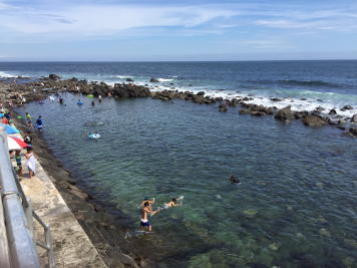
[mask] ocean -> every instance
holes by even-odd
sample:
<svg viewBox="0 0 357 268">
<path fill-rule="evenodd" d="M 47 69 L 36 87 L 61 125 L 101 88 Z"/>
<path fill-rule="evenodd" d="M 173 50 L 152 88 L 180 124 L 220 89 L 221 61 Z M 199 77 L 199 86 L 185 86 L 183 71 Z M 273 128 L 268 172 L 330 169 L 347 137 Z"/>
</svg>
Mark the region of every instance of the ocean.
<svg viewBox="0 0 357 268">
<path fill-rule="evenodd" d="M 260 118 L 238 114 L 238 108 L 230 108 L 227 113 L 219 113 L 214 105 L 200 105 L 183 101 L 163 102 L 151 99 L 115 100 L 108 98 L 92 107 L 88 98 L 81 98 L 85 105 L 77 106 L 78 95 L 64 94 L 65 107 L 47 100 L 42 104 L 30 103 L 19 109 L 20 114 L 27 111 L 35 117 L 41 114 L 44 120 L 43 136 L 55 155 L 74 176 L 78 184 L 106 207 L 109 212 L 118 216 L 118 225 L 124 226 L 121 235 L 138 251 L 142 252 L 164 267 L 354 267 L 357 259 L 357 198 L 357 152 L 356 139 L 342 135 L 341 130 L 330 127 L 315 129 L 305 127 L 299 120 L 287 125 L 268 117 Z M 111 83 L 122 82 L 129 77 L 139 84 L 147 84 L 154 90 L 173 88 L 180 90 L 203 91 L 212 96 L 253 96 L 255 102 L 269 105 L 271 96 L 283 99 L 278 105 L 292 104 L 293 109 L 310 110 L 320 106 L 326 109 L 336 108 L 341 115 L 349 116 L 357 111 L 357 61 L 288 61 L 284 62 L 223 62 L 99 63 L 0 63 L 0 77 L 22 76 L 41 77 L 53 72 L 65 78 L 75 77 Z M 155 208 L 175 197 L 184 196 L 183 205 L 162 211 L 150 219 L 153 225 L 154 234 L 136 235 L 140 218 L 138 206 L 145 196 L 156 198 Z M 88 140 L 87 132 L 99 132 L 101 137 L 98 141 Z M 242 181 L 239 185 L 231 184 L 228 179 L 233 174 Z M 352 105 L 354 110 L 340 111 L 343 105 Z M 160 83 L 149 83 L 151 77 L 159 79 Z"/>
</svg>

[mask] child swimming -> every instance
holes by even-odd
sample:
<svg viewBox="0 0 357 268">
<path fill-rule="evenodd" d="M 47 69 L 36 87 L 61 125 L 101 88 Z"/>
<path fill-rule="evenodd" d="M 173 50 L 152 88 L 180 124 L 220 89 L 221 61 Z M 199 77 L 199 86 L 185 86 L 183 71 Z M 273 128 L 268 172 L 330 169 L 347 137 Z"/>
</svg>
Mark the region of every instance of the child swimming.
<svg viewBox="0 0 357 268">
<path fill-rule="evenodd" d="M 171 207 L 180 206 L 182 205 L 182 201 L 184 197 L 185 196 L 181 196 L 177 198 L 172 198 L 169 202 L 165 203 L 164 203 L 163 207 L 158 208 L 160 209 L 167 209 Z"/>
</svg>

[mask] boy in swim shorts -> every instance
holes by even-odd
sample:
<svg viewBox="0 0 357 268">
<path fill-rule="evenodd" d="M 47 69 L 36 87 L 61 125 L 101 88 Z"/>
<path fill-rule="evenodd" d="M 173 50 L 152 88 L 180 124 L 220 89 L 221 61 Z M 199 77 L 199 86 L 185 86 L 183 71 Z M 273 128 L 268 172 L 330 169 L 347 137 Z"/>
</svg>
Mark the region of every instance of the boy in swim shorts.
<svg viewBox="0 0 357 268">
<path fill-rule="evenodd" d="M 151 205 L 147 200 L 147 203 L 146 201 L 141 209 L 141 213 L 140 224 L 141 228 L 146 229 L 150 232 L 152 231 L 152 226 L 149 221 L 148 218 L 149 215 L 155 215 L 155 214 L 160 211 L 156 210 L 157 211 L 152 210 Z"/>
</svg>

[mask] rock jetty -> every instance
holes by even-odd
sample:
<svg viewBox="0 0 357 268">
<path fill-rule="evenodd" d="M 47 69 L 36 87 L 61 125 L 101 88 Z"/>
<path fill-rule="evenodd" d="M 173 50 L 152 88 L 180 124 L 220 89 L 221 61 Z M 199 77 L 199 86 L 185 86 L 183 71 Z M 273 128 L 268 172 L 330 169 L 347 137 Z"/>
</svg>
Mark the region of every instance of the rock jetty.
<svg viewBox="0 0 357 268">
<path fill-rule="evenodd" d="M 300 120 L 306 127 L 322 127 L 327 125 L 335 127 L 345 131 L 344 133 L 350 136 L 356 137 L 357 113 L 350 118 L 339 116 L 335 109 L 327 110 L 320 106 L 316 107 L 314 111 L 293 111 L 290 105 L 280 109 L 274 106 L 270 107 L 254 104 L 254 96 L 245 96 L 228 99 L 224 99 L 221 97 L 209 97 L 203 90 L 196 93 L 189 91 L 168 90 L 158 91 L 151 91 L 149 87 L 134 84 L 132 79 L 127 79 L 127 83 L 118 83 L 113 86 L 107 84 L 103 82 L 90 82 L 73 78 L 64 80 L 55 74 L 51 74 L 47 77 L 39 79 L 34 82 L 23 83 L 19 84 L 11 82 L 0 82 L 0 98 L 14 106 L 22 105 L 27 102 L 43 100 L 50 95 L 66 92 L 75 94 L 90 95 L 101 98 L 108 97 L 112 97 L 116 99 L 137 98 L 147 98 L 149 97 L 163 101 L 183 100 L 188 101 L 202 105 L 213 105 L 217 107 L 218 111 L 224 113 L 231 109 L 238 107 L 239 114 L 244 115 L 248 114 L 257 117 L 271 115 L 277 120 L 285 123 L 289 123 L 295 120 Z M 346 111 L 354 109 L 350 105 L 345 105 L 339 110 Z M 275 98 L 271 98 L 272 102 L 279 103 L 283 99 Z M 160 81 L 155 78 L 150 78 L 151 83 L 157 83 Z"/>
</svg>

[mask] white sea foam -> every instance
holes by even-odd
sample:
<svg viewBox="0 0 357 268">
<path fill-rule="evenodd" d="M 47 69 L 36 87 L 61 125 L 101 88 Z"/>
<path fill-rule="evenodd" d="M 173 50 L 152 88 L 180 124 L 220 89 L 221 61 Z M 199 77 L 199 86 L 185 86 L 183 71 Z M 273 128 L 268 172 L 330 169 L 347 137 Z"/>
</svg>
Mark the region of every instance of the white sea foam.
<svg viewBox="0 0 357 268">
<path fill-rule="evenodd" d="M 325 108 L 324 112 L 328 113 L 331 109 L 335 109 L 338 115 L 345 117 L 351 117 L 355 114 L 357 114 L 357 96 L 353 95 L 347 95 L 330 92 L 301 91 L 293 97 L 281 97 L 281 92 L 278 96 L 281 101 L 272 101 L 271 98 L 277 97 L 273 92 L 270 92 L 271 96 L 262 94 L 253 94 L 251 92 L 239 92 L 231 90 L 215 90 L 213 89 L 207 90 L 207 87 L 172 87 L 161 85 L 150 86 L 150 91 L 176 90 L 180 92 L 189 91 L 197 94 L 200 91 L 204 91 L 206 96 L 213 98 L 221 97 L 221 98 L 230 100 L 236 98 L 242 98 L 249 97 L 253 100 L 245 101 L 246 103 L 260 105 L 267 107 L 275 107 L 279 109 L 290 106 L 293 111 L 312 111 L 319 107 Z M 351 110 L 340 111 L 342 107 L 349 104 L 354 108 Z"/>
<path fill-rule="evenodd" d="M 121 79 L 125 79 L 129 78 L 133 79 L 133 76 L 127 75 L 116 75 L 113 77 Z"/>
<path fill-rule="evenodd" d="M 171 82 L 175 79 L 171 78 L 158 78 L 157 80 L 160 82 Z"/>
<path fill-rule="evenodd" d="M 10 78 L 17 77 L 17 75 L 13 75 L 2 71 L 0 71 L 0 78 Z"/>
</svg>

